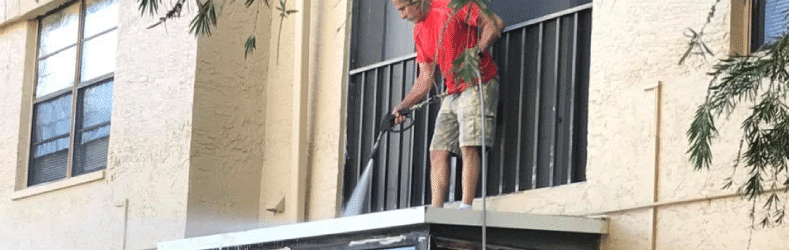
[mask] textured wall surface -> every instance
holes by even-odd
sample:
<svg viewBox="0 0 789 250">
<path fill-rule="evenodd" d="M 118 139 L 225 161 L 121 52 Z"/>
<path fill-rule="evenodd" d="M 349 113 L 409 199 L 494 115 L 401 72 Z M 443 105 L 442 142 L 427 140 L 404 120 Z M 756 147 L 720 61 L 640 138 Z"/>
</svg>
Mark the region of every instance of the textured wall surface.
<svg viewBox="0 0 789 250">
<path fill-rule="evenodd" d="M 307 78 L 307 110 L 302 119 L 307 123 L 307 175 L 306 220 L 316 220 L 334 217 L 339 212 L 340 177 L 344 130 L 342 126 L 344 115 L 345 72 L 347 56 L 346 47 L 348 8 L 348 1 L 311 1 L 311 14 L 309 62 L 309 74 Z M 294 64 L 294 52 L 300 41 L 295 41 L 295 15 L 284 19 L 274 18 L 271 22 L 271 35 L 268 41 L 269 53 L 266 99 L 265 152 L 262 173 L 260 207 L 262 222 L 270 224 L 292 223 L 292 220 L 285 214 L 274 214 L 264 209 L 274 204 L 287 195 L 293 185 L 292 168 L 293 127 L 294 101 L 294 78 L 299 66 Z M 295 3 L 288 1 L 289 9 L 296 9 Z M 286 210 L 293 205 L 286 201 Z M 280 15 L 275 9 L 274 16 Z M 258 39 L 259 43 L 266 40 Z"/>
<path fill-rule="evenodd" d="M 36 45 L 26 43 L 28 21 L 5 23 L 0 30 L 0 65 L 3 101 L 0 107 L 2 129 L 0 133 L 0 184 L 0 231 L 10 233 L 0 233 L 0 247 L 10 249 L 125 249 L 144 249 L 154 248 L 157 242 L 184 237 L 193 93 L 196 55 L 196 42 L 193 36 L 181 31 L 185 30 L 189 20 L 183 19 L 167 22 L 169 32 L 162 27 L 150 30 L 145 28 L 154 22 L 154 18 L 140 17 L 134 1 L 119 1 L 118 46 L 116 64 L 112 121 L 107 168 L 103 179 L 15 200 L 10 199 L 14 192 L 19 146 L 20 124 L 28 124 L 29 112 L 21 109 L 32 98 L 23 94 L 23 74 L 36 69 L 25 66 L 25 47 Z"/>
<path fill-rule="evenodd" d="M 193 118 L 193 128 L 189 180 L 189 198 L 187 218 L 187 237 L 241 230 L 260 227 L 258 221 L 261 180 L 261 171 L 264 152 L 263 143 L 264 137 L 266 102 L 265 88 L 269 83 L 267 77 L 268 43 L 258 43 L 257 48 L 249 57 L 245 58 L 244 43 L 254 31 L 257 41 L 268 41 L 270 12 L 263 11 L 256 15 L 255 8 L 247 8 L 239 2 L 224 6 L 216 28 L 210 37 L 201 37 L 198 43 Z M 259 20 L 257 26 L 253 20 Z"/>
<path fill-rule="evenodd" d="M 117 200 L 129 197 L 128 249 L 150 248 L 163 239 L 180 238 L 184 235 L 189 164 L 189 150 L 192 134 L 192 118 L 196 53 L 196 40 L 185 32 L 189 20 L 183 19 L 168 21 L 166 28 L 145 29 L 153 22 L 153 18 L 140 18 L 135 2 L 119 1 L 121 10 L 118 56 L 112 130 L 109 157 L 109 180 L 113 185 L 113 197 Z"/>
<path fill-rule="evenodd" d="M 349 1 L 317 1 L 316 10 L 321 15 L 314 15 L 313 22 L 314 37 L 311 53 L 314 74 L 310 76 L 309 137 L 309 162 L 310 166 L 308 200 L 308 220 L 317 220 L 335 217 L 340 210 L 339 197 L 342 194 L 340 176 L 342 169 L 342 160 L 345 146 L 342 139 L 345 135 L 342 121 L 345 117 L 345 107 L 343 103 L 347 87 L 345 73 L 348 67 L 343 63 L 347 61 L 346 39 L 348 30 L 346 23 Z"/>
<path fill-rule="evenodd" d="M 713 165 L 709 171 L 694 171 L 688 160 L 686 133 L 697 106 L 703 101 L 710 78 L 706 75 L 715 59 L 691 56 L 683 65 L 677 65 L 689 41 L 684 34 L 687 28 L 700 30 L 714 1 L 622 1 L 594 1 L 589 98 L 587 182 L 535 190 L 494 198 L 488 205 L 495 210 L 582 215 L 605 215 L 610 217 L 610 234 L 604 238 L 602 249 L 651 249 L 652 227 L 652 208 L 628 209 L 652 203 L 655 163 L 655 91 L 647 89 L 662 81 L 662 101 L 658 106 L 661 112 L 660 135 L 661 141 L 658 174 L 658 201 L 669 204 L 657 206 L 656 249 L 745 249 L 748 245 L 750 220 L 747 213 L 752 203 L 735 197 L 677 204 L 670 202 L 734 193 L 734 189 L 721 190 L 724 179 L 732 173 L 731 166 L 739 144 L 739 118 L 743 117 L 745 109 L 738 110 L 729 121 L 718 121 L 721 137 L 713 142 Z M 715 15 L 705 29 L 705 41 L 720 59 L 729 52 L 730 1 L 721 1 L 717 6 Z M 786 249 L 789 245 L 789 224 L 778 228 L 758 229 L 753 232 L 751 249 Z M 627 211 L 605 213 L 623 209 Z"/>
<path fill-rule="evenodd" d="M 263 160 L 260 200 L 260 220 L 272 224 L 280 224 L 294 222 L 287 219 L 287 213 L 281 213 L 275 214 L 264 209 L 268 207 L 274 205 L 290 192 L 292 160 L 291 156 L 293 121 L 293 76 L 297 68 L 294 64 L 295 34 L 295 18 L 292 14 L 289 18 L 279 18 L 279 12 L 272 10 L 272 19 L 270 23 L 271 35 L 266 39 L 260 38 L 257 43 L 264 44 L 268 43 L 269 53 L 268 61 L 260 62 L 267 65 L 269 70 L 266 76 L 267 81 L 265 93 L 266 106 L 265 104 L 266 123 L 264 129 L 265 137 L 263 143 L 265 150 Z M 288 1 L 288 9 L 295 9 L 295 1 Z M 294 204 L 286 200 L 285 211 L 289 210 Z"/>
<path fill-rule="evenodd" d="M 71 2 L 70 0 L 0 0 L 0 27 L 13 24 L 20 20 L 31 19 L 43 14 L 61 5 Z"/>
</svg>

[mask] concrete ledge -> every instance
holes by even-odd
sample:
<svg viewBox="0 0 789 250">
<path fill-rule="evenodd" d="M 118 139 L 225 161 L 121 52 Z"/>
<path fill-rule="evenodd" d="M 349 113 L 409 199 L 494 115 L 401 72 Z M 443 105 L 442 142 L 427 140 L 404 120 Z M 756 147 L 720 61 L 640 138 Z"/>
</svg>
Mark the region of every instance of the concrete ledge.
<svg viewBox="0 0 789 250">
<path fill-rule="evenodd" d="M 286 225 L 240 232 L 214 235 L 158 243 L 158 250 L 205 249 L 209 249 L 297 239 L 374 230 L 421 224 L 437 224 L 471 226 L 482 226 L 482 211 L 474 211 L 425 207 L 416 207 L 405 209 L 374 213 L 362 215 Z M 521 213 L 487 211 L 487 227 L 570 232 L 577 233 L 607 234 L 608 223 L 605 219 L 566 216 L 536 215 Z"/>
<path fill-rule="evenodd" d="M 105 176 L 105 170 L 102 170 L 93 172 L 45 184 L 26 188 L 18 191 L 15 191 L 12 195 L 12 200 L 16 200 L 49 192 L 65 188 L 95 181 L 103 179 Z"/>
<path fill-rule="evenodd" d="M 578 233 L 608 234 L 608 224 L 606 220 L 599 218 L 591 218 L 575 216 L 544 215 L 521 213 L 487 211 L 487 226 L 492 227 L 517 229 L 569 232 Z M 482 226 L 482 211 L 477 210 L 471 211 L 466 210 L 430 208 L 426 210 L 425 219 L 425 223 L 467 226 Z"/>
</svg>

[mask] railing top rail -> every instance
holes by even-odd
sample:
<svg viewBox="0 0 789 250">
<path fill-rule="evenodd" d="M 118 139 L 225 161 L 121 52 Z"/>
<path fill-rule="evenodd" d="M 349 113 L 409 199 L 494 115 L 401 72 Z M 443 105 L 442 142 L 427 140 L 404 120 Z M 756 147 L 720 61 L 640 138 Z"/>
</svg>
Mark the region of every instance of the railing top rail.
<svg viewBox="0 0 789 250">
<path fill-rule="evenodd" d="M 592 2 L 587 4 L 581 5 L 561 11 L 550 14 L 540 17 L 509 26 L 504 29 L 503 33 L 535 24 L 567 15 L 582 11 L 588 9 L 592 9 Z"/>
<path fill-rule="evenodd" d="M 408 55 L 388 60 L 376 63 L 366 66 L 354 69 L 349 72 L 349 75 L 353 75 L 380 67 L 389 65 L 412 59 L 416 57 L 416 53 L 413 53 Z"/>
<path fill-rule="evenodd" d="M 561 11 L 550 14 L 540 17 L 525 21 L 517 24 L 511 25 L 505 28 L 502 33 L 510 32 L 510 31 L 518 29 L 543 22 L 563 16 L 571 14 L 592 8 L 592 3 L 586 3 L 588 4 L 581 5 Z M 366 66 L 357 68 L 350 71 L 348 75 L 354 75 L 377 68 L 405 61 L 412 59 L 416 57 L 416 52 L 408 55 L 384 61 L 376 63 Z"/>
</svg>

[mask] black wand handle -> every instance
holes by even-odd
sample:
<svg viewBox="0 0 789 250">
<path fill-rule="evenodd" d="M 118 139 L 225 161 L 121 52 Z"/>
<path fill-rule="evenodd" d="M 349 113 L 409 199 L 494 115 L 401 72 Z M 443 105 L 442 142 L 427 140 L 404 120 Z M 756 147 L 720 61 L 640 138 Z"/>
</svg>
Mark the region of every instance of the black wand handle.
<svg viewBox="0 0 789 250">
<path fill-rule="evenodd" d="M 382 119 L 380 127 L 381 131 L 391 131 L 391 128 L 395 126 L 395 117 L 392 113 L 387 113 Z M 405 107 L 397 111 L 401 116 L 405 116 L 409 115 L 412 111 L 407 107 Z"/>
</svg>

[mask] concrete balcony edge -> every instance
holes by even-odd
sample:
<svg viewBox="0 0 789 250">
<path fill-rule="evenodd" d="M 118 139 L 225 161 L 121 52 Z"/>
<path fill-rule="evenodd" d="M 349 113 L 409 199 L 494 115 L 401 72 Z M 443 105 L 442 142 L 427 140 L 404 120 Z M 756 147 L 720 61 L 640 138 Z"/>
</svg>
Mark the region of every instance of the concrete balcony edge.
<svg viewBox="0 0 789 250">
<path fill-rule="evenodd" d="M 462 210 L 425 207 L 412 208 L 381 212 L 309 222 L 291 224 L 231 233 L 213 235 L 162 242 L 158 244 L 158 250 L 174 250 L 209 249 L 288 240 L 358 232 L 421 224 L 437 224 L 467 226 L 482 226 L 483 211 L 475 210 Z M 608 234 L 608 220 L 601 218 L 591 218 L 575 216 L 545 215 L 506 212 L 487 211 L 487 227 L 535 230 L 569 232 L 575 233 Z"/>
</svg>

